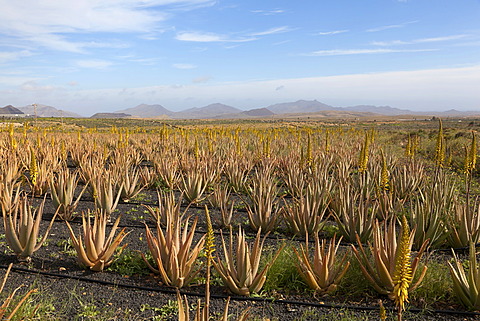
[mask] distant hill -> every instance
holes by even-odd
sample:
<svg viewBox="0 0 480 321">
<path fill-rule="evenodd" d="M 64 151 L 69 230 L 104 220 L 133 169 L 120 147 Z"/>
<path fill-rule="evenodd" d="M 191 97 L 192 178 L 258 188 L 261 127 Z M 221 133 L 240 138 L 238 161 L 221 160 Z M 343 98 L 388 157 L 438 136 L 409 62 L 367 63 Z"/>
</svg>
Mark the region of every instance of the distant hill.
<svg viewBox="0 0 480 321">
<path fill-rule="evenodd" d="M 170 116 L 175 113 L 171 111 L 158 104 L 151 105 L 145 104 L 141 104 L 135 107 L 117 111 L 114 113 L 123 113 L 142 118 L 152 118 L 159 117 Z"/>
<path fill-rule="evenodd" d="M 299 100 L 295 102 L 280 103 L 268 106 L 267 109 L 276 114 L 297 113 L 306 113 L 323 111 L 328 110 L 337 110 L 337 108 L 320 102 L 316 100 L 311 101 L 303 100 Z"/>
<path fill-rule="evenodd" d="M 240 119 L 261 118 L 265 118 L 275 116 L 273 115 L 276 115 L 266 108 L 256 108 L 258 109 L 253 109 L 245 111 L 242 111 L 238 113 L 234 113 L 218 115 L 213 118 L 218 119 Z"/>
<path fill-rule="evenodd" d="M 11 115 L 20 114 L 25 114 L 22 111 L 16 108 L 11 105 L 7 105 L 7 106 L 0 108 L 0 114 L 13 114 Z"/>
<path fill-rule="evenodd" d="M 380 114 L 365 112 L 360 112 L 340 110 L 327 110 L 323 111 L 308 113 L 293 113 L 281 114 L 279 117 L 277 114 L 277 118 L 288 119 L 351 119 L 356 118 L 360 119 L 365 118 L 370 118 L 374 117 L 381 116 Z"/>
<path fill-rule="evenodd" d="M 128 118 L 132 116 L 130 114 L 122 113 L 97 113 L 93 115 L 89 118 L 97 118 L 95 119 L 104 118 Z"/>
<path fill-rule="evenodd" d="M 198 108 L 197 107 L 188 109 L 183 111 L 174 113 L 171 118 L 182 119 L 200 119 L 213 118 L 224 115 L 231 114 L 241 113 L 243 111 L 231 106 L 226 105 L 219 103 L 216 103 L 206 106 Z"/>
<path fill-rule="evenodd" d="M 346 111 L 362 112 L 366 112 L 380 114 L 388 116 L 392 116 L 401 115 L 412 113 L 412 111 L 404 109 L 393 108 L 389 106 L 381 106 L 363 105 L 360 105 L 356 106 L 339 108 L 337 109 L 342 109 Z"/>
<path fill-rule="evenodd" d="M 276 115 L 272 111 L 267 108 L 259 108 L 257 109 L 252 109 L 247 111 L 243 111 L 242 114 L 249 116 L 256 117 L 266 117 Z"/>
<path fill-rule="evenodd" d="M 56 108 L 51 106 L 41 104 L 37 104 L 37 116 L 40 117 L 69 117 L 78 118 L 83 117 L 78 114 L 75 113 L 62 110 Z M 19 108 L 23 113 L 31 115 L 35 115 L 35 111 L 33 105 L 28 105 L 23 107 L 19 107 Z"/>
</svg>

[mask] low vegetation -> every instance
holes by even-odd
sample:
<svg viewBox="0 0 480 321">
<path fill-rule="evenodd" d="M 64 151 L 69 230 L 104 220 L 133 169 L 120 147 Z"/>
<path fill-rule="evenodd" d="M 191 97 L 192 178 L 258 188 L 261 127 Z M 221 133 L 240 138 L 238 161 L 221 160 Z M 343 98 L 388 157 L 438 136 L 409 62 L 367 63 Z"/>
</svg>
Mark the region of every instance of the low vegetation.
<svg viewBox="0 0 480 321">
<path fill-rule="evenodd" d="M 279 298 L 292 295 L 321 297 L 333 301 L 364 299 L 376 306 L 379 298 L 396 307 L 396 316 L 408 314 L 408 305 L 431 308 L 453 307 L 462 310 L 480 310 L 475 244 L 480 237 L 479 172 L 477 164 L 477 123 L 445 121 L 383 122 L 336 124 L 307 121 L 242 121 L 242 125 L 229 122 L 145 122 L 130 126 L 124 121 L 103 123 L 99 120 L 79 120 L 83 127 L 61 127 L 39 122 L 34 126 L 26 122 L 20 129 L 9 126 L 0 127 L 0 202 L 2 210 L 5 254 L 13 252 L 21 261 L 34 261 L 38 249 L 53 247 L 45 240 L 60 225 L 66 228 L 71 241 L 54 239 L 53 244 L 64 244 L 65 250 L 49 254 L 50 259 L 59 260 L 65 257 L 67 244 L 71 243 L 81 269 L 147 279 L 150 269 L 157 286 L 181 289 L 205 283 L 205 301 L 197 320 L 209 319 L 208 302 L 212 285 L 221 285 L 233 295 Z M 172 297 L 186 321 L 189 309 L 185 297 Z M 84 317 L 99 313 L 92 305 L 83 304 Z M 130 249 L 128 244 L 133 230 L 136 234 L 135 248 Z M 51 216 L 42 220 L 45 205 L 52 211 Z M 460 251 L 469 252 L 468 260 L 461 260 Z M 138 228 L 138 220 L 146 225 Z M 456 251 L 450 256 L 450 246 Z"/>
</svg>

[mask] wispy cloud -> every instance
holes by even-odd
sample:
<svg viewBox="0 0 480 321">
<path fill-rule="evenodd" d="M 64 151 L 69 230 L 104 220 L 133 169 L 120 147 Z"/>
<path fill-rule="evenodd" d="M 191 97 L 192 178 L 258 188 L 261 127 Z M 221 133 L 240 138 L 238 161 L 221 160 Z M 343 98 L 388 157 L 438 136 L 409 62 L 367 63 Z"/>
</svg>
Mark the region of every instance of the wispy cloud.
<svg viewBox="0 0 480 321">
<path fill-rule="evenodd" d="M 71 40 L 70 34 L 80 33 L 84 34 L 89 33 L 149 33 L 153 30 L 157 30 L 159 23 L 168 19 L 170 15 L 168 10 L 173 8 L 190 9 L 215 3 L 213 0 L 148 0 L 144 1 L 130 0 L 117 1 L 113 0 L 81 1 L 45 1 L 26 0 L 22 1 L 3 1 L 0 13 L 0 34 L 6 36 L 23 45 L 28 44 L 29 48 L 44 47 L 55 50 L 81 53 L 91 46 L 99 47 L 97 43 L 79 42 Z M 106 44 L 115 46 L 117 44 Z"/>
<path fill-rule="evenodd" d="M 282 26 L 278 27 L 275 27 L 265 30 L 242 35 L 238 35 L 234 36 L 222 34 L 208 32 L 196 31 L 191 31 L 181 32 L 177 33 L 175 39 L 182 41 L 197 42 L 219 42 L 240 43 L 245 42 L 254 41 L 259 39 L 259 37 L 288 32 L 295 30 L 287 26 Z"/>
<path fill-rule="evenodd" d="M 180 41 L 199 42 L 246 42 L 256 40 L 256 38 L 252 37 L 232 38 L 226 35 L 224 35 L 213 33 L 193 31 L 194 32 L 181 32 L 177 34 L 175 38 Z"/>
<path fill-rule="evenodd" d="M 285 40 L 277 42 L 276 42 L 272 44 L 272 45 L 276 46 L 285 44 L 291 42 L 291 40 Z"/>
<path fill-rule="evenodd" d="M 411 21 L 407 22 L 399 24 L 387 25 L 373 28 L 365 30 L 368 32 L 377 32 L 385 30 L 398 28 L 402 28 L 410 24 L 413 24 L 419 22 L 417 21 Z"/>
<path fill-rule="evenodd" d="M 249 34 L 252 36 L 262 36 L 275 34 L 288 32 L 293 30 L 293 29 L 287 26 L 282 26 L 280 27 L 271 28 L 269 29 L 264 31 L 256 32 Z"/>
<path fill-rule="evenodd" d="M 406 49 L 337 49 L 335 50 L 323 50 L 315 51 L 305 55 L 312 56 L 330 56 L 353 55 L 377 54 L 399 53 L 403 53 L 422 52 L 435 51 L 435 49 L 414 49 L 410 50 Z"/>
<path fill-rule="evenodd" d="M 205 83 L 211 80 L 213 78 L 210 76 L 199 76 L 201 77 L 197 77 L 193 79 L 192 78 L 192 83 L 198 84 L 203 83 Z"/>
<path fill-rule="evenodd" d="M 280 9 L 274 9 L 272 10 L 253 10 L 250 12 L 263 15 L 275 15 L 284 13 L 287 11 Z"/>
<path fill-rule="evenodd" d="M 29 51 L 27 50 L 24 50 L 20 51 L 10 51 L 0 52 L 0 64 L 3 63 L 16 60 L 21 58 L 24 57 L 32 55 L 33 54 Z"/>
<path fill-rule="evenodd" d="M 442 42 L 456 40 L 464 38 L 468 36 L 467 34 L 460 34 L 456 35 L 446 36 L 440 37 L 424 38 L 416 39 L 408 41 L 397 40 L 389 41 L 376 41 L 371 43 L 372 45 L 383 46 L 407 45 L 414 44 L 427 43 Z"/>
<path fill-rule="evenodd" d="M 322 35 L 320 36 L 327 35 L 332 35 L 344 33 L 349 32 L 349 30 L 332 30 L 334 31 L 319 32 L 314 35 Z"/>
<path fill-rule="evenodd" d="M 35 81 L 32 80 L 24 83 L 20 86 L 21 90 L 25 91 L 36 92 L 51 92 L 57 89 L 58 88 L 52 85 L 40 85 Z"/>
<path fill-rule="evenodd" d="M 75 65 L 82 68 L 94 69 L 98 69 L 102 70 L 107 68 L 113 65 L 113 63 L 109 61 L 101 60 L 80 60 L 75 62 Z"/>
<path fill-rule="evenodd" d="M 192 64 L 182 63 L 176 63 L 172 65 L 174 68 L 179 69 L 186 70 L 190 69 L 194 69 L 198 67 L 197 66 Z"/>
</svg>

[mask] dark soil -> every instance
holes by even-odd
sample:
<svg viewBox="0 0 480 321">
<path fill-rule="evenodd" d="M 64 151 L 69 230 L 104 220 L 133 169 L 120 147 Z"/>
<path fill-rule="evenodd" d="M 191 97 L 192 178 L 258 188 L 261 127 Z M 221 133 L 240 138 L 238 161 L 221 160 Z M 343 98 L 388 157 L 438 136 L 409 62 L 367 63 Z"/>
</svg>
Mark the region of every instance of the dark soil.
<svg viewBox="0 0 480 321">
<path fill-rule="evenodd" d="M 144 263 L 138 260 L 139 256 L 136 251 L 148 253 L 144 223 L 154 225 L 139 203 L 155 205 L 157 196 L 154 191 L 142 192 L 142 201 L 119 204 L 118 209 L 114 216 L 122 214 L 121 226 L 125 226 L 130 233 L 124 241 L 128 246 L 115 265 L 102 272 L 93 272 L 78 265 L 73 249 L 69 243 L 68 231 L 65 223 L 59 220 L 55 222 L 45 245 L 35 252 L 30 263 L 20 263 L 2 239 L 0 250 L 0 278 L 4 275 L 8 264 L 14 264 L 2 295 L 4 297 L 19 286 L 23 286 L 17 293 L 17 298 L 30 289 L 37 288 L 38 292 L 32 295 L 28 305 L 42 304 L 39 308 L 40 319 L 75 320 L 176 320 L 176 290 L 161 284 L 159 277 L 150 272 Z M 328 297 L 316 297 L 308 290 L 285 293 L 280 290 L 275 293 L 266 293 L 251 299 L 232 296 L 229 311 L 232 320 L 248 307 L 251 319 L 300 320 L 337 320 L 343 318 L 347 320 L 379 320 L 378 303 L 379 296 L 373 297 L 366 295 L 345 298 L 335 295 Z M 422 311 L 416 301 L 412 302 L 411 311 L 405 313 L 404 320 L 474 320 L 476 316 L 468 315 L 463 307 L 457 304 L 439 302 L 431 308 L 442 310 L 456 310 L 458 314 Z M 211 315 L 220 316 L 223 312 L 226 299 L 231 294 L 216 280 L 211 288 Z M 191 307 L 196 305 L 198 299 L 203 299 L 204 290 L 203 275 L 191 285 L 180 291 L 186 293 Z M 201 237 L 201 231 L 206 231 L 203 206 L 189 208 L 188 215 L 200 215 L 197 238 Z M 276 233 L 267 240 L 267 248 L 271 245 L 276 246 L 284 240 L 291 240 L 292 236 L 281 233 Z M 47 199 L 42 226 L 43 232 L 54 212 L 51 202 Z M 234 225 L 242 224 L 246 228 L 247 216 L 245 210 L 239 209 L 235 212 Z M 78 212 L 93 208 L 93 203 L 85 195 L 78 208 Z M 71 225 L 79 234 L 81 228 L 80 219 L 76 218 Z M 214 222 L 218 221 L 218 211 L 211 210 Z M 133 262 L 126 262 L 126 255 L 137 259 Z M 388 308 L 393 304 L 386 298 L 382 298 Z M 125 273 L 125 267 L 130 267 L 133 272 Z M 217 250 L 220 251 L 218 236 L 216 236 Z M 37 204 L 42 200 L 37 198 L 33 202 Z M 285 232 L 285 227 L 280 227 L 280 231 Z M 215 226 L 218 232 L 220 226 Z M 254 234 L 247 228 L 247 232 Z M 392 319 L 395 314 L 391 312 Z"/>
</svg>

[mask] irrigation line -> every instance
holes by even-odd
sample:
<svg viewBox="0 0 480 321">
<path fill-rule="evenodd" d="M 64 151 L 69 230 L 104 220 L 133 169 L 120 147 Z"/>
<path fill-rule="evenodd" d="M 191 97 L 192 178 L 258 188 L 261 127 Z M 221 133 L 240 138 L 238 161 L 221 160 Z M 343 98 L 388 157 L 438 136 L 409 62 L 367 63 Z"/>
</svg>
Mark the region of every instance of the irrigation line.
<svg viewBox="0 0 480 321">
<path fill-rule="evenodd" d="M 268 298 L 254 297 L 231 296 L 212 293 L 209 297 L 216 299 L 227 299 L 229 296 L 231 300 L 237 301 L 250 302 L 270 303 L 284 305 L 290 305 L 311 307 L 318 308 L 343 309 L 363 311 L 370 311 L 379 310 L 379 307 L 373 306 L 366 306 L 346 305 L 327 303 L 308 302 Z M 109 286 L 152 292 L 156 292 L 166 294 L 176 294 L 178 291 L 170 288 L 158 288 L 132 285 L 100 280 L 96 280 L 80 276 L 74 276 L 56 273 L 35 270 L 13 266 L 12 269 L 14 271 L 59 278 L 75 280 Z M 428 313 L 435 314 L 459 315 L 468 316 L 480 316 L 480 313 L 467 311 L 445 310 L 427 310 Z M 189 296 L 200 297 L 204 297 L 204 293 L 191 292 L 180 290 L 180 294 Z M 426 310 L 417 308 L 409 308 L 408 311 L 415 313 L 421 313 L 426 312 Z M 6 269 L 9 267 L 1 264 L 0 268 Z M 393 311 L 393 308 L 387 307 L 387 310 Z"/>
</svg>

